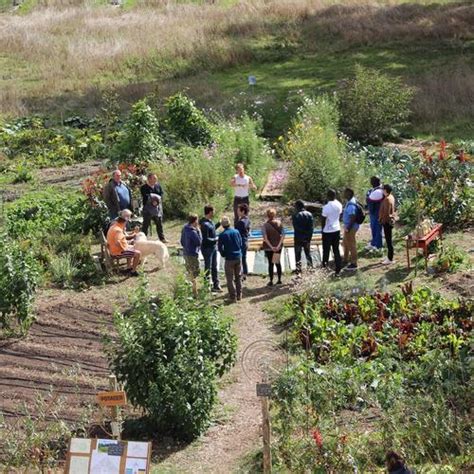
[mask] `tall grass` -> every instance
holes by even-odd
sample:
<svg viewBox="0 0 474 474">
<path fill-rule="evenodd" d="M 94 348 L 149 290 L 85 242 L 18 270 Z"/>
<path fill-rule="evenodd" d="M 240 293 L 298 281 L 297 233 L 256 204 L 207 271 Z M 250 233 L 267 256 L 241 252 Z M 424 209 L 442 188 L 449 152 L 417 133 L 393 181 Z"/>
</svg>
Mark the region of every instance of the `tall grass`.
<svg viewBox="0 0 474 474">
<path fill-rule="evenodd" d="M 124 85 L 215 70 L 247 63 L 260 57 L 255 43 L 266 37 L 289 39 L 303 49 L 316 51 L 339 44 L 352 45 L 391 41 L 416 41 L 420 40 L 461 42 L 474 37 L 474 8 L 467 2 L 425 5 L 421 2 L 406 4 L 399 0 L 386 1 L 352 0 L 341 2 L 330 0 L 254 0 L 203 2 L 180 2 L 168 0 L 136 0 L 133 8 L 114 8 L 101 0 L 38 0 L 28 14 L 0 14 L 0 69 L 7 60 L 7 73 L 0 77 L 0 112 L 24 113 L 27 105 L 35 99 L 73 93 L 78 95 L 88 89 L 101 88 L 105 83 Z M 88 92 L 92 101 L 95 95 Z"/>
</svg>

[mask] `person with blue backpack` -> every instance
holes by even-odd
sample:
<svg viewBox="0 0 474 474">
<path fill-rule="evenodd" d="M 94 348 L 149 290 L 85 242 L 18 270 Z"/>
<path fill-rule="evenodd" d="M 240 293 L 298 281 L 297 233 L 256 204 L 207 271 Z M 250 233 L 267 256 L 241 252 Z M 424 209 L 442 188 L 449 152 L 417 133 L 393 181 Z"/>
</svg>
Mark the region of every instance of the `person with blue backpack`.
<svg viewBox="0 0 474 474">
<path fill-rule="evenodd" d="M 344 194 L 346 200 L 346 204 L 344 208 L 343 215 L 344 234 L 343 235 L 344 261 L 348 264 L 346 268 L 349 271 L 356 271 L 358 267 L 357 264 L 357 249 L 356 234 L 359 228 L 360 224 L 364 221 L 365 217 L 362 207 L 357 201 L 354 195 L 354 191 L 350 188 L 346 188 Z"/>
</svg>

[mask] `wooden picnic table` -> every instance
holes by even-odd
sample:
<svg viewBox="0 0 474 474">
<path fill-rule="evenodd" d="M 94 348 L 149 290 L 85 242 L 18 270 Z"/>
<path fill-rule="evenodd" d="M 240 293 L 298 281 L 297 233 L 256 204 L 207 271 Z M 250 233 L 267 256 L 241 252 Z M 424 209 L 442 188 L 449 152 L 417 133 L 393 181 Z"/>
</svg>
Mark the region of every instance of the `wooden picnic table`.
<svg viewBox="0 0 474 474">
<path fill-rule="evenodd" d="M 421 237 L 412 237 L 411 235 L 406 237 L 406 245 L 407 263 L 409 271 L 410 269 L 410 249 L 415 248 L 418 255 L 418 249 L 421 248 L 425 259 L 425 269 L 427 268 L 428 256 L 428 247 L 431 242 L 439 238 L 442 239 L 442 224 L 436 224 L 428 233 Z"/>
</svg>

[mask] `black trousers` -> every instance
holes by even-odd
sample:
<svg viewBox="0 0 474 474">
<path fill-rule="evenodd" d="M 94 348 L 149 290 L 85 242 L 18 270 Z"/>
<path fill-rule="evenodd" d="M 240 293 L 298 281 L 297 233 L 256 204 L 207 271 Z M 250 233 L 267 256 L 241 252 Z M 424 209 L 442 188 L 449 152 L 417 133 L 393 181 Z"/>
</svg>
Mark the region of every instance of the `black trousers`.
<svg viewBox="0 0 474 474">
<path fill-rule="evenodd" d="M 392 237 L 393 230 L 393 226 L 390 224 L 383 224 L 384 237 L 385 237 L 388 252 L 387 256 L 390 261 L 393 261 L 394 251 Z"/>
<path fill-rule="evenodd" d="M 335 232 L 327 233 L 322 233 L 323 254 L 322 263 L 323 267 L 327 267 L 329 260 L 330 250 L 332 249 L 334 257 L 335 263 L 335 269 L 336 273 L 340 272 L 342 264 L 341 263 L 341 259 L 339 247 L 340 241 L 340 230 Z"/>
<path fill-rule="evenodd" d="M 249 207 L 249 198 L 248 196 L 244 197 L 240 197 L 236 196 L 235 195 L 233 203 L 234 217 L 234 226 L 236 225 L 239 219 L 239 217 L 237 213 L 238 206 L 241 204 L 247 204 Z"/>
<path fill-rule="evenodd" d="M 163 231 L 162 218 L 157 216 L 153 216 L 148 214 L 144 214 L 143 217 L 142 232 L 144 232 L 146 236 L 147 234 L 148 236 L 148 231 L 151 221 L 155 222 L 158 237 L 161 241 L 165 240 L 164 232 Z"/>
<path fill-rule="evenodd" d="M 265 255 L 268 261 L 268 269 L 270 280 L 270 282 L 273 282 L 274 274 L 274 264 L 278 272 L 277 273 L 278 281 L 281 282 L 282 272 L 282 268 L 281 263 L 275 264 L 272 261 L 273 256 L 274 252 L 272 251 L 265 251 Z"/>
<path fill-rule="evenodd" d="M 304 250 L 305 255 L 308 268 L 312 268 L 313 266 L 312 258 L 310 249 L 311 241 L 309 240 L 295 240 L 294 243 L 295 254 L 296 266 L 296 270 L 298 273 L 301 272 L 301 262 L 302 250 Z"/>
</svg>

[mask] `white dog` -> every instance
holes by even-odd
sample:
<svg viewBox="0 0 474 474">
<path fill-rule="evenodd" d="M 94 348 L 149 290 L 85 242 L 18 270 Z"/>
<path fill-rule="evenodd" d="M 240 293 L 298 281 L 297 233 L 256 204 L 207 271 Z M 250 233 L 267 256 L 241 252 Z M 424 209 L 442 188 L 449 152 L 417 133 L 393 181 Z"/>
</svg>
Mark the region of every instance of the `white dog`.
<svg viewBox="0 0 474 474">
<path fill-rule="evenodd" d="M 158 259 L 158 268 L 161 269 L 165 267 L 166 263 L 169 259 L 169 253 L 167 248 L 165 244 L 158 240 L 147 240 L 146 236 L 143 232 L 139 232 L 135 237 L 134 242 L 134 248 L 140 251 L 143 259 L 150 255 L 156 255 Z"/>
</svg>

